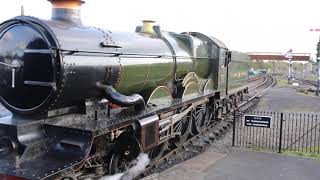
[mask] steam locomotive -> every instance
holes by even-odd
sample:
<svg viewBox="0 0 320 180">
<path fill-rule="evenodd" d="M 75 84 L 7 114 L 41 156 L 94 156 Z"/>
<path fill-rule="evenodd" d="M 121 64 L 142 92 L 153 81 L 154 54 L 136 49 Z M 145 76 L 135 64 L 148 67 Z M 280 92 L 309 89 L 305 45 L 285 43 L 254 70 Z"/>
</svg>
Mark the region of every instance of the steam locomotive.
<svg viewBox="0 0 320 180">
<path fill-rule="evenodd" d="M 49 0 L 53 5 L 52 20 L 42 20 L 34 17 L 20 16 L 4 22 L 0 25 L 0 101 L 13 115 L 0 118 L 0 179 L 82 179 L 87 177 L 94 178 L 123 171 L 141 152 L 147 152 L 153 164 L 172 147 L 179 147 L 193 135 L 200 133 L 213 122 L 223 119 L 222 115 L 233 109 L 245 98 L 247 93 L 248 69 L 249 58 L 246 54 L 229 50 L 222 42 L 215 38 L 196 32 L 177 33 L 164 31 L 153 21 L 143 21 L 143 25 L 137 27 L 135 33 L 123 32 L 116 32 L 83 25 L 80 18 L 80 6 L 84 2 L 77 0 Z"/>
</svg>

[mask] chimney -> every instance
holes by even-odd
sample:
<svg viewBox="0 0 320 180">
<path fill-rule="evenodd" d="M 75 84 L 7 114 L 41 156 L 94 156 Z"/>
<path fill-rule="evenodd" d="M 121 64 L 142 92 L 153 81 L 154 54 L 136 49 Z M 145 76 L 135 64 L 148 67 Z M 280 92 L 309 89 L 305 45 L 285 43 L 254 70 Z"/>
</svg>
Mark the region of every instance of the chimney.
<svg viewBox="0 0 320 180">
<path fill-rule="evenodd" d="M 149 20 L 143 20 L 142 23 L 143 21 L 143 25 L 141 31 L 143 33 L 152 34 L 156 34 L 156 32 L 154 30 L 155 21 Z"/>
<path fill-rule="evenodd" d="M 81 24 L 81 16 L 80 11 L 81 5 L 85 3 L 84 1 L 80 0 L 47 0 L 51 2 L 52 6 L 52 19 L 55 20 L 60 20 L 78 24 Z"/>
</svg>

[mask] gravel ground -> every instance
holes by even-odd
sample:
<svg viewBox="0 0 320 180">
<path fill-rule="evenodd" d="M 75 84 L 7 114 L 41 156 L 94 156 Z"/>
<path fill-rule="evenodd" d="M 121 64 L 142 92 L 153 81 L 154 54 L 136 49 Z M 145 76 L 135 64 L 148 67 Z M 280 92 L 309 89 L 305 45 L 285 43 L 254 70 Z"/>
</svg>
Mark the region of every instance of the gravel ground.
<svg viewBox="0 0 320 180">
<path fill-rule="evenodd" d="M 228 154 L 231 152 L 232 148 L 232 129 L 228 130 L 225 135 L 220 139 L 213 143 L 209 146 L 208 151 L 219 152 L 219 153 Z"/>
</svg>

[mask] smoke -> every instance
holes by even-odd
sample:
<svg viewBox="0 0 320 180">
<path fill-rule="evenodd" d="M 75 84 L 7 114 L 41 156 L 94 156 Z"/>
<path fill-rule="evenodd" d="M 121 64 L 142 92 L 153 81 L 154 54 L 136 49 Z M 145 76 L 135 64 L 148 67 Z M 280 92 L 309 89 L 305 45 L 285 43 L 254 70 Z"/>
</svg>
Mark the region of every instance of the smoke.
<svg viewBox="0 0 320 180">
<path fill-rule="evenodd" d="M 120 174 L 116 174 L 111 176 L 105 176 L 100 178 L 99 180 L 121 180 L 121 179 L 124 174 L 125 173 L 118 173 Z"/>
<path fill-rule="evenodd" d="M 144 172 L 145 169 L 150 162 L 150 159 L 149 159 L 147 154 L 143 153 L 142 153 L 137 157 L 136 162 L 136 164 L 131 168 L 127 171 L 123 173 L 116 174 L 111 176 L 105 176 L 99 179 L 102 180 L 131 180 L 135 178 L 140 175 L 140 174 Z"/>
</svg>

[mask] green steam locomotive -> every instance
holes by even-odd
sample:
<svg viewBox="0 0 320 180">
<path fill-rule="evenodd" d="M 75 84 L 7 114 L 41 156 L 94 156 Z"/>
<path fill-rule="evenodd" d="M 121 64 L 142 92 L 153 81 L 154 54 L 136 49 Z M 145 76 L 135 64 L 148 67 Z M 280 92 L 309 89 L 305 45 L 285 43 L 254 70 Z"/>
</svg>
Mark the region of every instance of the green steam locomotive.
<svg viewBox="0 0 320 180">
<path fill-rule="evenodd" d="M 0 118 L 0 178 L 9 179 L 19 178 L 32 179 L 79 179 L 87 177 L 99 177 L 105 174 L 114 174 L 122 171 L 142 152 L 148 153 L 152 165 L 174 147 L 181 147 L 191 136 L 203 132 L 210 124 L 223 119 L 222 115 L 237 107 L 238 103 L 245 99 L 248 92 L 248 72 L 250 59 L 247 54 L 228 50 L 226 45 L 217 39 L 198 32 L 190 32 L 178 33 L 162 31 L 153 21 L 143 21 L 143 25 L 136 28 L 136 32 L 113 32 L 83 25 L 80 18 L 80 10 L 69 6 L 79 6 L 84 2 L 77 0 L 51 0 L 54 6 L 52 20 L 42 20 L 33 17 L 19 16 L 0 24 L 0 101 L 13 115 Z"/>
</svg>

